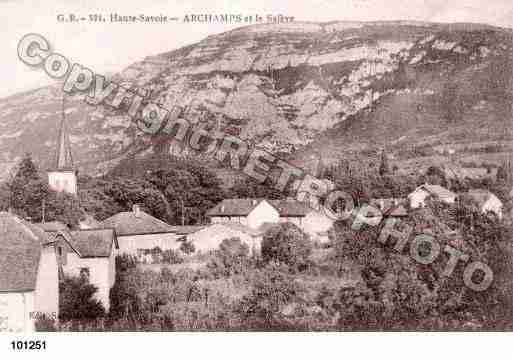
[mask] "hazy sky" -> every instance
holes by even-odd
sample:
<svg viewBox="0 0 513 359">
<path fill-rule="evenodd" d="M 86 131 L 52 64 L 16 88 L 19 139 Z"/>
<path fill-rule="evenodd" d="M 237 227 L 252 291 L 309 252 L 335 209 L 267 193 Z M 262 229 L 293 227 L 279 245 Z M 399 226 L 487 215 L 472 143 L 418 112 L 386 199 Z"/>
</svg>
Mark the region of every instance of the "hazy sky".
<svg viewBox="0 0 513 359">
<path fill-rule="evenodd" d="M 18 42 L 24 34 L 33 32 L 43 35 L 51 42 L 53 49 L 73 60 L 91 68 L 100 73 L 117 71 L 140 59 L 198 41 L 209 35 L 226 31 L 240 25 L 215 24 L 186 24 L 181 21 L 170 24 L 94 24 L 90 23 L 66 24 L 57 21 L 57 15 L 73 13 L 85 16 L 97 13 L 107 15 L 114 12 L 123 15 L 154 15 L 165 14 L 182 18 L 187 14 L 234 14 L 253 15 L 281 14 L 294 17 L 299 21 L 366 20 L 419 20 L 441 22 L 477 22 L 513 28 L 513 0 L 507 0 L 289 0 L 240 0 L 236 1 L 210 0 L 152 0 L 138 1 L 130 4 L 125 0 L 48 0 L 44 1 L 0 0 L 0 42 L 4 47 L 0 52 L 1 80 L 0 97 L 48 84 L 51 80 L 40 70 L 30 69 L 18 60 L 16 50 Z"/>
</svg>

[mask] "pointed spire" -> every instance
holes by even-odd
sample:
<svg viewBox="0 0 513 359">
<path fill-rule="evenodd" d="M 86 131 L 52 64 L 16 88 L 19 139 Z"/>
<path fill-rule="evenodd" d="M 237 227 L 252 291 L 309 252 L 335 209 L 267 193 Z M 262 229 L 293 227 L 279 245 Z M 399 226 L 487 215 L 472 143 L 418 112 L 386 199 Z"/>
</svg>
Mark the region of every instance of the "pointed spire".
<svg viewBox="0 0 513 359">
<path fill-rule="evenodd" d="M 55 160 L 55 169 L 60 170 L 68 170 L 73 169 L 73 160 L 67 130 L 64 108 L 64 98 L 63 96 L 62 111 L 62 117 L 57 146 Z"/>
</svg>

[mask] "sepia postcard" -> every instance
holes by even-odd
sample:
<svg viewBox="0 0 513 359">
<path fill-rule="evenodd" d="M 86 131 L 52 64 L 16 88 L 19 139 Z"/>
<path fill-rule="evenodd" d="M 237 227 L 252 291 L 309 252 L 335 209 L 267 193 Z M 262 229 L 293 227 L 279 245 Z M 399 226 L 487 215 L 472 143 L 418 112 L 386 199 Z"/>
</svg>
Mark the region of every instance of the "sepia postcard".
<svg viewBox="0 0 513 359">
<path fill-rule="evenodd" d="M 253 2 L 159 0 L 142 2 L 104 1 L 53 1 L 1 0 L 0 107 L 0 331 L 10 335 L 9 351 L 45 350 L 49 343 L 19 335 L 55 332 L 247 332 L 387 332 L 510 332 L 513 328 L 513 9 L 512 1 L 376 0 L 284 0 Z"/>
</svg>

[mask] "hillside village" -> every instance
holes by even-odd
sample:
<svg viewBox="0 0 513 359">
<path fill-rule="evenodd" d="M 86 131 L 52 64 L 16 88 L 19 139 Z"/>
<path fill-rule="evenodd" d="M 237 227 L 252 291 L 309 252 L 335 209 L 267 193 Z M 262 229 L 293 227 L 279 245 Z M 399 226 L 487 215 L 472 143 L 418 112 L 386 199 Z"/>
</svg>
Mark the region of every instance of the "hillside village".
<svg viewBox="0 0 513 359">
<path fill-rule="evenodd" d="M 513 37 L 510 30 L 485 25 L 400 22 L 352 23 L 332 22 L 246 27 L 213 36 L 184 48 L 145 58 L 112 77 L 120 83 L 131 81 L 134 87 L 149 90 L 151 100 L 167 108 L 182 107 L 181 117 L 203 129 L 237 136 L 318 178 L 328 188 L 345 192 L 354 203 L 351 209 L 345 200 L 328 209 L 324 197 L 318 209 L 297 200 L 294 181 L 281 192 L 274 188 L 277 168 L 270 168 L 270 177 L 262 184 L 165 136 L 145 136 L 121 109 L 86 105 L 79 94 L 63 97 L 59 87 L 49 86 L 0 100 L 0 331 L 93 331 L 390 330 L 494 330 L 513 329 L 513 174 L 511 122 Z M 467 283 L 485 279 L 484 271 L 469 272 L 470 264 L 485 263 L 493 273 L 493 280 L 485 292 L 473 291 Z M 435 237 L 437 245 L 415 251 L 415 240 L 420 235 Z M 348 215 L 339 220 L 328 214 L 342 206 Z M 421 263 L 412 259 L 436 252 L 435 261 Z"/>
<path fill-rule="evenodd" d="M 2 266 L 0 281 L 0 300 L 8 310 L 8 319 L 4 321 L 2 330 L 27 331 L 35 330 L 40 319 L 59 321 L 59 309 L 63 304 L 63 294 L 62 283 L 68 278 L 79 278 L 95 289 L 93 298 L 107 315 L 110 311 L 112 298 L 111 292 L 120 276 L 120 258 L 129 259 L 138 266 L 164 271 L 165 264 L 182 263 L 189 258 L 216 253 L 236 238 L 241 248 L 247 248 L 247 255 L 254 258 L 262 257 L 264 237 L 276 232 L 277 225 L 290 224 L 295 231 L 319 248 L 329 249 L 334 243 L 336 221 L 320 209 L 315 210 L 291 197 L 276 198 L 224 198 L 208 209 L 202 222 L 188 225 L 184 224 L 183 213 L 181 225 L 171 224 L 146 212 L 142 203 L 133 203 L 129 210 L 119 212 L 102 220 L 95 219 L 91 214 L 82 213 L 80 221 L 74 226 L 59 220 L 45 220 L 45 213 L 39 223 L 19 215 L 10 208 L 0 214 L 0 231 Z M 440 185 L 426 182 L 417 186 L 406 196 L 394 198 L 371 198 L 367 203 L 381 211 L 383 218 L 409 219 L 433 204 L 451 206 L 461 202 L 463 198 L 469 199 L 480 214 L 494 221 L 503 222 L 510 219 L 509 208 L 494 193 L 482 188 L 456 193 Z M 49 191 L 76 197 L 80 189 L 64 118 L 63 117 L 58 137 L 54 166 L 47 171 Z M 362 203 L 352 211 L 357 216 L 360 207 L 366 205 Z"/>
</svg>

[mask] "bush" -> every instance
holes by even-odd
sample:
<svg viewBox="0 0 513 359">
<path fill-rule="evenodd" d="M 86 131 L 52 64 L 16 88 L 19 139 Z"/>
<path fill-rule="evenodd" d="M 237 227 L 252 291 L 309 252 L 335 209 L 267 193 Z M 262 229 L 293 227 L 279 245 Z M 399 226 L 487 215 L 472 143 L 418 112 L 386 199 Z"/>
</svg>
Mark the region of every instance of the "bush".
<svg viewBox="0 0 513 359">
<path fill-rule="evenodd" d="M 193 243 L 189 241 L 184 241 L 180 246 L 180 250 L 185 254 L 190 255 L 188 254 L 193 254 L 195 251 L 195 247 Z"/>
<path fill-rule="evenodd" d="M 176 250 L 171 249 L 163 251 L 162 256 L 162 261 L 163 263 L 172 264 L 180 264 L 184 262 L 184 260 L 181 254 Z"/>
<path fill-rule="evenodd" d="M 249 265 L 249 247 L 238 238 L 230 238 L 222 241 L 218 250 L 215 251 L 213 256 L 207 265 L 208 268 L 215 277 L 228 276 L 234 274 L 239 274 Z"/>
<path fill-rule="evenodd" d="M 263 263 L 275 262 L 282 263 L 294 268 L 301 270 L 305 269 L 309 262 L 309 257 L 312 251 L 313 246 L 307 235 L 298 227 L 291 223 L 282 223 L 274 226 L 267 230 L 263 238 L 261 248 Z"/>
<path fill-rule="evenodd" d="M 245 323 L 243 327 L 247 328 L 271 330 L 281 326 L 283 316 L 283 312 L 286 306 L 295 304 L 299 299 L 300 288 L 293 276 L 282 271 L 278 268 L 271 266 L 260 272 L 257 272 L 255 277 L 252 280 L 252 285 L 250 293 L 244 296 L 236 306 L 236 312 Z"/>
<path fill-rule="evenodd" d="M 65 277 L 59 284 L 59 303 L 60 319 L 65 321 L 70 320 L 94 319 L 105 315 L 105 310 L 101 302 L 95 299 L 93 295 L 97 292 L 97 288 L 94 285 L 90 284 L 87 276 L 83 275 L 79 277 Z"/>
</svg>

